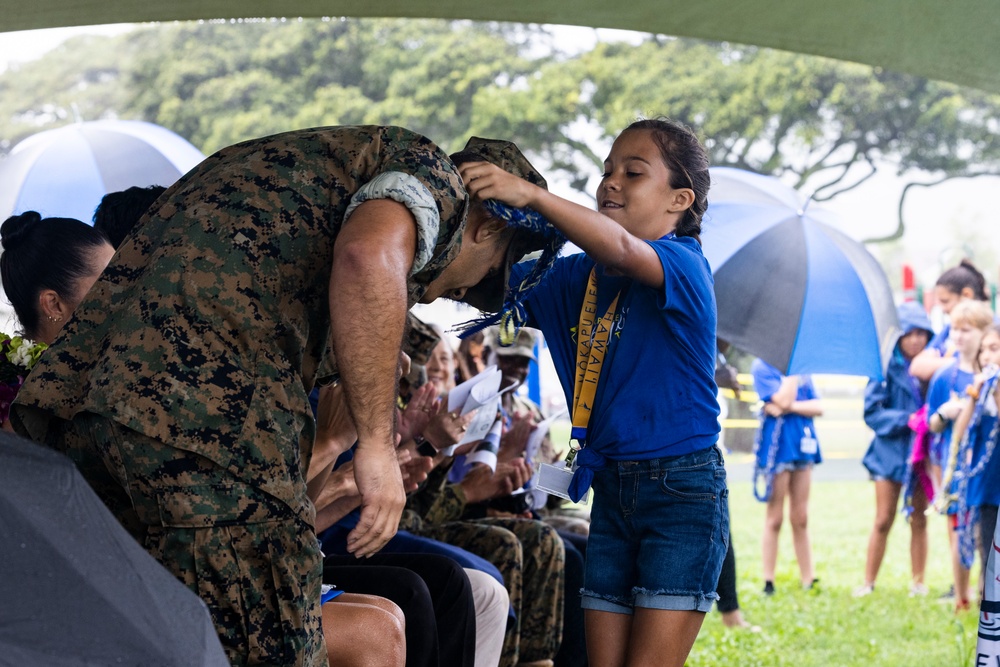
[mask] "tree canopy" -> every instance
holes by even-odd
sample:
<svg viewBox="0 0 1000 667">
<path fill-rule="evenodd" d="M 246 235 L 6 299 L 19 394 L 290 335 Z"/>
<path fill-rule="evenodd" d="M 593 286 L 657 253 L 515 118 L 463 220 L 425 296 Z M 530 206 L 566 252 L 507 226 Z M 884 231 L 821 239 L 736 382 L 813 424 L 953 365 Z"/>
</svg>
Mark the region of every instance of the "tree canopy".
<svg viewBox="0 0 1000 667">
<path fill-rule="evenodd" d="M 820 201 L 861 183 L 879 169 L 923 172 L 929 182 L 953 177 L 1000 173 L 1000 96 L 855 64 L 759 48 L 645 34 L 632 42 L 602 42 L 589 49 L 561 43 L 541 27 L 509 24 L 382 19 L 206 22 L 144 26 L 117 37 L 81 37 L 36 60 L 0 74 L 0 154 L 33 132 L 74 121 L 113 117 L 151 121 L 175 131 L 207 153 L 244 139 L 301 127 L 335 124 L 399 124 L 423 133 L 452 151 L 472 135 L 511 138 L 582 189 L 600 170 L 607 141 L 638 116 L 667 115 L 694 126 L 709 150 L 713 163 L 775 175 Z"/>
</svg>

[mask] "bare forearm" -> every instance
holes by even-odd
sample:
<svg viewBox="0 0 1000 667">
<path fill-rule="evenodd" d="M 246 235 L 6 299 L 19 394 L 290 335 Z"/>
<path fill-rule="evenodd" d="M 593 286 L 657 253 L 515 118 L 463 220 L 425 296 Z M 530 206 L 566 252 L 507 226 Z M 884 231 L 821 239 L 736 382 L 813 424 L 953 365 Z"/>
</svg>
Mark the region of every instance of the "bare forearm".
<svg viewBox="0 0 1000 667">
<path fill-rule="evenodd" d="M 808 417 L 818 417 L 823 415 L 822 401 L 818 399 L 811 399 L 802 401 L 793 401 L 790 408 L 789 412 Z"/>
<path fill-rule="evenodd" d="M 949 359 L 942 357 L 936 350 L 930 349 L 926 349 L 915 356 L 911 362 L 909 369 L 910 375 L 922 381 L 929 381 L 937 370 L 949 362 Z"/>
<path fill-rule="evenodd" d="M 319 533 L 327 529 L 359 506 L 361 502 L 360 496 L 354 495 L 337 499 L 327 504 L 322 509 L 317 508 L 316 519 L 315 532 Z"/>
<path fill-rule="evenodd" d="M 777 406 L 784 412 L 793 412 L 792 407 L 796 400 L 799 382 L 797 376 L 790 376 L 782 379 L 779 389 L 768 399 Z"/>
<path fill-rule="evenodd" d="M 594 260 L 606 267 L 655 287 L 662 286 L 664 279 L 662 266 L 655 252 L 646 242 L 630 233 L 613 220 L 600 213 L 559 197 L 541 188 L 536 188 L 532 191 L 534 196 L 531 206 L 545 217 Z"/>
<path fill-rule="evenodd" d="M 975 402 L 969 399 L 962 407 L 961 411 L 954 422 L 953 433 L 957 437 L 963 437 L 970 424 L 975 408 Z"/>
<path fill-rule="evenodd" d="M 331 276 L 330 300 L 332 341 L 349 407 L 358 435 L 359 447 L 377 442 L 392 449 L 397 367 L 407 307 L 405 273 L 384 256 L 360 257 L 355 253 L 346 253 L 336 258 Z"/>
</svg>

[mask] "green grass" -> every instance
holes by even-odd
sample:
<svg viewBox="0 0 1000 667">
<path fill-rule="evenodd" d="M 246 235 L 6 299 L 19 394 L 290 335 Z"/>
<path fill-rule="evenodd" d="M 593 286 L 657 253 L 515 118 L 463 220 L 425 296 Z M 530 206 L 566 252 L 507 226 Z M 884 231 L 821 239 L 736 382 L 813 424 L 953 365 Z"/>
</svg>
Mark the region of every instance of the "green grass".
<svg viewBox="0 0 1000 667">
<path fill-rule="evenodd" d="M 691 667 L 726 665 L 780 667 L 876 667 L 897 665 L 943 667 L 972 665 L 978 620 L 977 612 L 955 616 L 950 605 L 937 603 L 936 598 L 951 582 L 944 518 L 933 516 L 929 524 L 931 546 L 926 579 L 931 591 L 927 598 L 909 598 L 909 530 L 901 516 L 893 528 L 875 594 L 856 600 L 850 592 L 862 582 L 867 537 L 874 517 L 874 490 L 869 482 L 814 483 L 810 506 L 810 529 L 817 575 L 821 580 L 819 593 L 801 590 L 787 523 L 782 532 L 776 581 L 777 594 L 768 599 L 761 592 L 763 582 L 760 573 L 760 533 L 764 519 L 764 505 L 754 501 L 748 483 L 732 483 L 730 497 L 734 543 L 736 547 L 740 604 L 746 619 L 762 628 L 760 633 L 724 628 L 717 613 L 709 614 L 687 664 Z"/>
</svg>

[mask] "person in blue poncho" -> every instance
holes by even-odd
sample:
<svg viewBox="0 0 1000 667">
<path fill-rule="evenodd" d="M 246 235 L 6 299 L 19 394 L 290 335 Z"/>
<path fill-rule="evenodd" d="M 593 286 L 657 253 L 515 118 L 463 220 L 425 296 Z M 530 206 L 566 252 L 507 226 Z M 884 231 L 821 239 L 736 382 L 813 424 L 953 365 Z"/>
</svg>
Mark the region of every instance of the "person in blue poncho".
<svg viewBox="0 0 1000 667">
<path fill-rule="evenodd" d="M 871 380 L 866 387 L 864 416 L 866 424 L 874 431 L 874 437 L 862 461 L 875 484 L 876 510 L 875 521 L 868 542 L 864 584 L 854 591 L 854 595 L 860 597 L 872 593 L 885 552 L 888 535 L 896 517 L 897 507 L 905 479 L 914 434 L 908 422 L 924 403 L 927 386 L 909 373 L 910 362 L 925 348 L 934 332 L 924 307 L 913 301 L 901 304 L 898 309 L 901 332 L 883 380 Z M 911 533 L 910 548 L 912 582 L 910 595 L 925 595 L 924 573 L 928 548 L 925 511 L 928 501 L 919 484 L 914 486 L 913 511 L 909 519 Z"/>
<path fill-rule="evenodd" d="M 543 330 L 573 415 L 573 436 L 581 445 L 567 495 L 578 500 L 592 485 L 594 498 L 582 603 L 585 609 L 588 653 L 591 665 L 682 666 L 717 595 L 715 591 L 729 539 L 726 475 L 717 442 L 719 430 L 715 380 L 716 311 L 711 270 L 701 250 L 699 236 L 710 180 L 706 153 L 691 130 L 673 121 L 657 119 L 634 122 L 614 141 L 597 193 L 597 213 L 534 187 L 523 187 L 486 163 L 463 165 L 460 170 L 470 192 L 479 199 L 497 199 L 516 207 L 528 206 L 545 217 L 586 253 L 559 258 L 531 294 L 501 319 L 501 333 L 522 324 Z M 514 267 L 510 284 L 519 285 L 534 275 L 531 264 Z"/>
<path fill-rule="evenodd" d="M 762 560 L 765 594 L 773 596 L 779 534 L 784 520 L 785 497 L 789 499 L 789 520 L 802 586 L 812 589 L 816 583 L 808 531 L 808 507 L 812 466 L 823 461 L 812 417 L 822 416 L 822 405 L 809 376 L 785 376 L 777 369 L 760 359 L 755 359 L 751 366 L 755 389 L 764 405 L 755 451 L 754 493 L 757 499 L 767 503 L 765 526 L 762 537 Z M 763 493 L 757 488 L 760 477 L 766 483 Z"/>
</svg>

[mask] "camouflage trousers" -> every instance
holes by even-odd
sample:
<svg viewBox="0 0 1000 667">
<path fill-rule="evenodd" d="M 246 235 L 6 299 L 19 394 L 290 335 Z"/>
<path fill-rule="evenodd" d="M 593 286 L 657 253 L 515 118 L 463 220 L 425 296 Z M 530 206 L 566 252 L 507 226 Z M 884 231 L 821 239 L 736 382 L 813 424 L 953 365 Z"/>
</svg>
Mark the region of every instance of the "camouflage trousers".
<svg viewBox="0 0 1000 667">
<path fill-rule="evenodd" d="M 499 667 L 512 667 L 518 663 L 553 659 L 558 651 L 562 638 L 564 603 L 564 572 L 565 554 L 562 540 L 553 528 L 537 520 L 510 518 L 484 518 L 475 520 L 451 522 L 433 526 L 426 524 L 413 532 L 460 547 L 493 563 L 502 573 L 516 616 L 516 622 L 508 626 Z"/>
<path fill-rule="evenodd" d="M 319 607 L 322 558 L 312 527 L 295 517 L 285 505 L 241 481 L 206 458 L 170 446 L 91 413 L 78 416 L 52 444 L 72 458 L 99 495 L 141 545 L 206 603 L 226 654 L 233 666 L 253 665 L 327 667 L 327 657 Z"/>
</svg>

